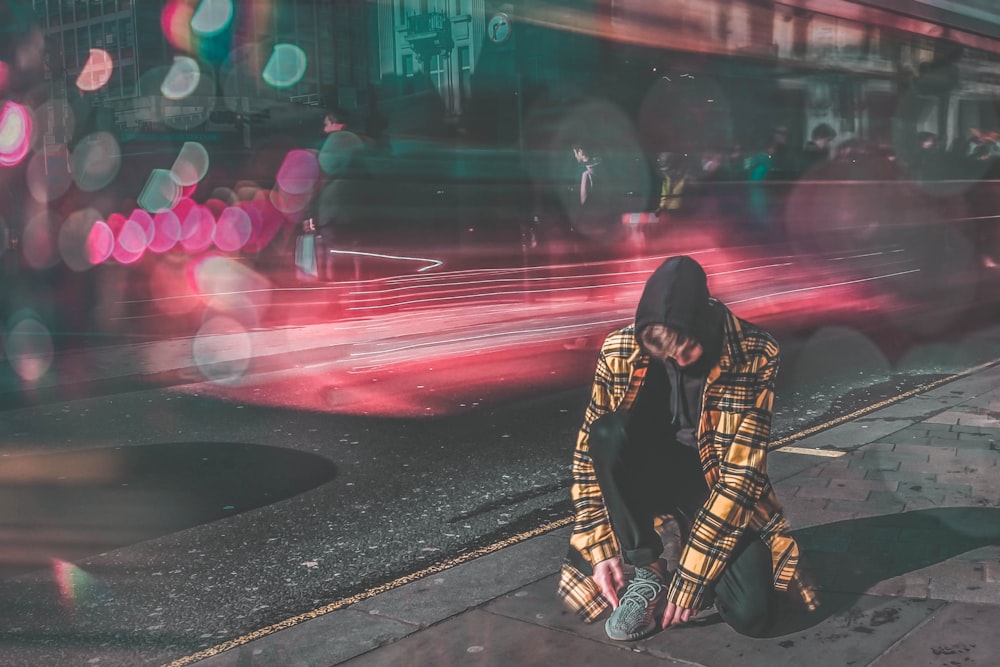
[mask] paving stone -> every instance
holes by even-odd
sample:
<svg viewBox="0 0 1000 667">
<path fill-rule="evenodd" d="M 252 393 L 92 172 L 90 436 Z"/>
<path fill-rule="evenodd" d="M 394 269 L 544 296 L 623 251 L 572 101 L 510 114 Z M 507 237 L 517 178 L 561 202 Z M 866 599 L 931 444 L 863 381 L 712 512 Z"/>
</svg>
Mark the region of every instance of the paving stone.
<svg viewBox="0 0 1000 667">
<path fill-rule="evenodd" d="M 856 517 L 869 517 L 902 512 L 906 503 L 891 494 L 887 494 L 876 498 L 870 498 L 866 501 L 862 501 L 838 499 L 831 499 L 826 508 L 832 511 L 852 514 Z"/>
<path fill-rule="evenodd" d="M 863 423 L 850 422 L 837 426 L 799 441 L 796 445 L 803 447 L 821 447 L 828 446 L 840 449 L 845 449 L 862 445 L 867 445 L 909 426 L 911 422 L 907 422 L 880 420 L 875 420 Z"/>
<path fill-rule="evenodd" d="M 862 470 L 867 474 L 867 470 L 899 470 L 901 462 L 897 460 L 887 460 L 884 456 L 879 458 L 873 457 L 866 458 L 862 455 L 852 456 L 848 463 L 850 467 Z M 859 477 L 864 479 L 864 476 Z"/>
<path fill-rule="evenodd" d="M 873 444 L 912 444 L 932 446 L 935 445 L 944 445 L 948 443 L 954 444 L 959 439 L 956 437 L 946 438 L 937 438 L 926 435 L 909 432 L 898 432 L 882 438 Z"/>
<path fill-rule="evenodd" d="M 786 479 L 782 480 L 782 488 L 799 487 L 825 487 L 829 485 L 831 480 L 827 477 L 821 477 L 805 473 L 798 474 Z"/>
<path fill-rule="evenodd" d="M 995 464 L 998 458 L 1000 458 L 1000 452 L 995 450 L 986 448 L 982 449 L 977 449 L 962 447 L 958 447 L 955 458 L 961 461 L 969 461 L 967 460 L 981 461 L 982 465 Z"/>
<path fill-rule="evenodd" d="M 800 487 L 795 497 L 813 498 L 865 500 L 872 491 L 891 491 L 896 488 L 897 482 L 881 480 L 859 479 L 833 479 L 825 486 Z"/>
<path fill-rule="evenodd" d="M 866 479 L 876 479 L 892 481 L 903 483 L 937 483 L 937 473 L 923 472 L 913 472 L 897 470 L 884 470 L 879 469 L 867 471 Z"/>
<path fill-rule="evenodd" d="M 1000 420 L 995 415 L 989 414 L 981 414 L 978 410 L 971 413 L 960 421 L 960 426 L 978 426 L 985 429 L 1000 429 Z"/>
<path fill-rule="evenodd" d="M 1000 607 L 993 605 L 983 605 L 952 603 L 940 609 L 916 632 L 911 633 L 898 644 L 889 649 L 872 667 L 918 666 L 925 665 L 956 665 L 985 666 L 997 664 L 997 657 L 1000 653 L 1000 634 L 996 630 L 1000 622 Z"/>
<path fill-rule="evenodd" d="M 923 420 L 924 424 L 945 424 L 951 426 L 955 426 L 960 425 L 961 420 L 968 414 L 962 410 L 949 409 L 938 413 Z"/>
<path fill-rule="evenodd" d="M 953 443 L 949 446 L 933 445 L 921 445 L 915 444 L 901 443 L 894 446 L 893 452 L 899 454 L 907 454 L 926 457 L 929 461 L 932 457 L 943 458 L 954 458 L 958 447 Z"/>
<path fill-rule="evenodd" d="M 990 564 L 996 564 L 1000 563 L 1000 544 L 985 546 L 968 550 L 953 557 L 961 560 L 970 560 Z M 1000 598 L 997 602 L 1000 603 Z"/>
<path fill-rule="evenodd" d="M 840 460 L 837 463 L 824 465 L 818 475 L 834 479 L 866 479 L 867 468 L 861 467 L 863 460 L 860 455 L 855 454 Z"/>
<path fill-rule="evenodd" d="M 908 573 L 897 577 L 892 577 L 877 583 L 868 589 L 867 593 L 873 595 L 904 597 L 916 599 L 930 599 L 930 576 L 920 573 Z"/>
<path fill-rule="evenodd" d="M 285 667 L 328 667 L 362 654 L 386 643 L 400 639 L 417 631 L 417 627 L 389 619 L 373 618 L 368 614 L 346 608 L 300 624 L 237 648 L 232 649 L 196 663 L 200 667 L 272 667 L 278 665 Z"/>
<path fill-rule="evenodd" d="M 990 560 L 984 560 L 984 576 L 986 583 L 1000 585 L 1000 558 L 995 557 Z"/>
<path fill-rule="evenodd" d="M 973 484 L 978 483 L 987 484 L 996 487 L 1000 487 L 1000 467 L 992 465 L 968 465 L 968 461 L 962 461 L 960 470 L 945 470 L 937 475 L 939 484 Z"/>
<path fill-rule="evenodd" d="M 785 506 L 786 516 L 793 530 L 847 520 L 856 518 L 856 514 L 829 510 L 829 501 L 825 501 L 828 505 L 821 510 L 815 511 L 796 512 L 796 507 L 803 503 L 811 502 L 806 499 L 797 499 Z"/>
<path fill-rule="evenodd" d="M 420 626 L 428 626 L 558 571 L 565 555 L 568 542 L 561 536 L 546 536 L 530 539 L 515 545 L 357 603 L 352 608 L 372 614 Z"/>
<path fill-rule="evenodd" d="M 848 664 L 866 664 L 930 615 L 943 602 L 931 600 L 918 601 L 851 595 L 824 594 L 821 611 L 811 615 L 787 611 L 773 637 L 754 639 L 737 634 L 715 615 L 709 615 L 699 623 L 658 633 L 647 639 L 633 644 L 637 651 L 681 664 L 713 666 L 736 665 L 809 665 L 813 667 L 842 667 Z M 550 581 L 541 581 L 489 603 L 485 610 L 574 635 L 593 642 L 614 644 L 606 637 L 603 627 L 604 616 L 592 624 L 584 624 L 554 599 L 555 578 Z M 576 664 L 566 661 L 551 664 Z"/>
<path fill-rule="evenodd" d="M 929 484 L 926 488 L 922 485 L 914 485 L 903 483 L 896 491 L 892 493 L 892 499 L 903 503 L 924 501 L 936 505 L 940 505 L 944 503 L 946 492 L 940 489 L 931 488 Z M 889 503 L 889 498 L 884 500 Z"/>
<path fill-rule="evenodd" d="M 1000 507 L 1000 489 L 995 485 L 985 484 L 977 481 L 973 483 L 970 498 L 970 504 L 978 506 L 989 507 Z"/>
<path fill-rule="evenodd" d="M 659 667 L 684 664 L 633 651 L 633 644 L 597 642 L 577 634 L 556 631 L 532 620 L 522 620 L 481 610 L 474 610 L 398 642 L 371 652 L 345 663 L 349 667 L 383 667 L 390 665 L 506 667 L 525 665 L 572 665 L 576 667 L 601 667 L 618 664 L 640 667 Z"/>
<path fill-rule="evenodd" d="M 783 488 L 778 493 L 779 500 L 782 500 L 784 513 L 791 526 L 798 527 L 826 523 L 837 520 L 824 510 L 829 501 L 824 498 L 792 498 L 794 494 Z"/>
<path fill-rule="evenodd" d="M 930 423 L 946 423 L 953 426 L 970 427 L 977 427 L 995 429 L 1000 429 L 1000 420 L 993 416 L 981 414 L 974 406 L 963 406 L 958 408 L 952 409 L 938 414 L 923 421 Z"/>
<path fill-rule="evenodd" d="M 895 443 L 886 441 L 877 441 L 865 445 L 859 448 L 856 455 L 862 454 L 866 452 L 874 452 L 881 451 L 890 452 L 895 449 Z"/>
<path fill-rule="evenodd" d="M 997 429 L 985 428 L 981 426 L 963 425 L 955 425 L 949 427 L 950 431 L 960 434 L 992 434 L 998 433 Z"/>
<path fill-rule="evenodd" d="M 865 462 L 872 462 L 876 465 L 899 463 L 904 461 L 915 462 L 925 461 L 929 459 L 929 455 L 923 452 L 919 453 L 900 452 L 894 451 L 864 451 L 862 457 Z"/>
<path fill-rule="evenodd" d="M 897 469 L 906 472 L 929 472 L 938 473 L 940 482 L 944 474 L 969 474 L 983 463 L 967 459 L 961 460 L 955 457 L 945 459 L 925 461 L 909 461 L 901 462 Z"/>
<path fill-rule="evenodd" d="M 815 475 L 818 467 L 824 462 L 830 460 L 826 457 L 820 457 L 803 454 L 795 454 L 783 451 L 779 449 L 769 453 L 767 462 L 768 474 L 773 483 L 798 475 Z"/>
<path fill-rule="evenodd" d="M 997 434 L 958 433 L 958 442 L 960 446 L 978 445 L 988 449 L 992 445 L 996 446 Z"/>
<path fill-rule="evenodd" d="M 929 593 L 932 598 L 958 602 L 996 604 L 1000 595 L 1000 584 L 986 582 L 984 562 L 953 560 L 926 569 L 930 577 Z"/>
<path fill-rule="evenodd" d="M 919 428 L 924 429 L 926 433 L 940 435 L 954 432 L 956 427 L 946 423 L 935 423 L 928 421 L 919 422 Z"/>
<path fill-rule="evenodd" d="M 794 630 L 772 638 L 752 639 L 737 634 L 723 623 L 685 628 L 674 636 L 673 630 L 655 635 L 647 641 L 650 653 L 668 658 L 678 658 L 700 665 L 809 665 L 813 667 L 838 667 L 867 664 L 926 619 L 940 603 L 929 601 L 916 601 L 868 596 L 835 600 L 833 596 L 826 596 L 824 603 L 839 608 L 834 614 L 817 614 L 812 622 L 801 616 Z"/>
<path fill-rule="evenodd" d="M 922 397 L 931 402 L 938 401 L 942 403 L 957 402 L 965 402 L 989 392 L 995 389 L 998 383 L 998 375 L 996 367 L 986 369 L 941 386 L 922 394 Z"/>
</svg>

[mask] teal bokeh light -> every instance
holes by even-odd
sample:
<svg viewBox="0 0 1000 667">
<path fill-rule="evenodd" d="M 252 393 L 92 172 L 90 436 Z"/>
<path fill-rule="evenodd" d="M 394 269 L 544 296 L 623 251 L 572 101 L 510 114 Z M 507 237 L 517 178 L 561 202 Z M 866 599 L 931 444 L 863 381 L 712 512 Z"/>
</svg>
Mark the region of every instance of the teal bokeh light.
<svg viewBox="0 0 1000 667">
<path fill-rule="evenodd" d="M 304 51 L 296 45 L 282 43 L 276 45 L 262 72 L 262 78 L 271 86 L 277 88 L 288 88 L 298 83 L 303 77 L 306 71 L 307 63 L 307 57 Z"/>
<path fill-rule="evenodd" d="M 191 21 L 191 28 L 198 36 L 207 37 L 217 35 L 225 31 L 231 23 L 234 15 L 234 8 L 231 0 L 202 0 L 192 16 Z"/>
</svg>

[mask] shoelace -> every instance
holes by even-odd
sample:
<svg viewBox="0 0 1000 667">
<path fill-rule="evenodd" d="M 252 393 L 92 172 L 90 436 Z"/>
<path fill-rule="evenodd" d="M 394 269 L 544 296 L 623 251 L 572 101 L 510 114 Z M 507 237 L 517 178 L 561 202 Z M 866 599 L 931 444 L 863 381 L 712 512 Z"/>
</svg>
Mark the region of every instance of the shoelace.
<svg viewBox="0 0 1000 667">
<path fill-rule="evenodd" d="M 664 586 L 655 581 L 643 579 L 634 579 L 627 588 L 625 593 L 620 600 L 619 605 L 623 606 L 628 603 L 639 605 L 643 608 L 647 608 L 649 604 L 657 595 Z M 649 592 L 648 598 L 644 593 Z"/>
</svg>

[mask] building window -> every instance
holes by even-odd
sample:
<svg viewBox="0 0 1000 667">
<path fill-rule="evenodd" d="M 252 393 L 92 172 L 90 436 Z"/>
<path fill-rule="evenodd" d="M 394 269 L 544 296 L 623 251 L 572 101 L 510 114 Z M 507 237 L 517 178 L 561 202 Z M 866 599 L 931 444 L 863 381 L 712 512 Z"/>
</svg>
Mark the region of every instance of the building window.
<svg viewBox="0 0 1000 667">
<path fill-rule="evenodd" d="M 137 91 L 136 69 L 134 65 L 126 65 L 121 68 L 122 74 L 123 96 L 129 97 L 135 95 Z"/>
<path fill-rule="evenodd" d="M 446 66 L 445 59 L 439 55 L 433 55 L 430 60 L 430 67 L 429 71 L 431 79 L 442 97 L 445 97 L 447 92 L 446 87 Z"/>
<path fill-rule="evenodd" d="M 471 83 L 472 67 L 470 46 L 460 46 L 457 50 L 459 67 L 460 73 L 459 78 L 460 92 L 459 90 L 460 98 L 463 102 L 469 99 L 471 88 Z"/>
</svg>

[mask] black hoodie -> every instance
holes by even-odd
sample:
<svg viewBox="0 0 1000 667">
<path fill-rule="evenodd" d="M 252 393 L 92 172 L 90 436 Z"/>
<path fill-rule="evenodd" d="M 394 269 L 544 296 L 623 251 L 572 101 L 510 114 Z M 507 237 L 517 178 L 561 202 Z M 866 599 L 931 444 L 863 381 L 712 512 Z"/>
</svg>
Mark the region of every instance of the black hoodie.
<svg viewBox="0 0 1000 667">
<path fill-rule="evenodd" d="M 686 255 L 667 259 L 647 281 L 637 308 L 635 323 L 636 337 L 646 325 L 661 324 L 693 338 L 703 347 L 703 354 L 696 363 L 682 369 L 671 359 L 665 363 L 652 358 L 643 387 L 637 399 L 636 410 L 645 429 L 652 426 L 656 412 L 663 416 L 663 401 L 669 400 L 670 429 L 679 443 L 697 448 L 697 428 L 701 410 L 701 400 L 707 373 L 718 361 L 722 346 L 723 306 L 710 298 L 705 270 L 694 260 Z"/>
</svg>

